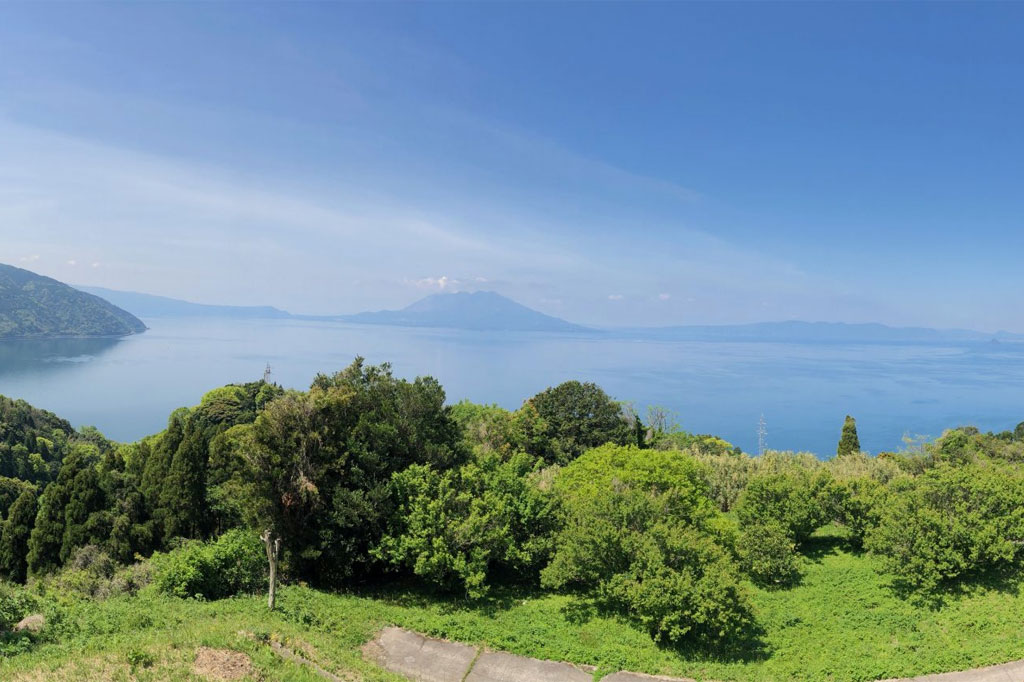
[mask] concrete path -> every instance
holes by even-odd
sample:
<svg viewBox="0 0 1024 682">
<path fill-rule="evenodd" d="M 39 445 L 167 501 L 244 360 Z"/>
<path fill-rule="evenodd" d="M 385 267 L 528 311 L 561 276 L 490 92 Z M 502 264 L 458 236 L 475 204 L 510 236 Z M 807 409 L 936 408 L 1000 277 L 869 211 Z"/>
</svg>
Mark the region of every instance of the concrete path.
<svg viewBox="0 0 1024 682">
<path fill-rule="evenodd" d="M 413 632 L 390 626 L 381 631 L 376 638 L 363 647 L 364 656 L 388 670 L 402 675 L 416 682 L 592 682 L 594 667 L 587 670 L 565 663 L 538 660 L 499 652 L 481 652 L 476 648 L 463 644 L 428 638 Z"/>
<path fill-rule="evenodd" d="M 965 671 L 926 675 L 913 678 L 905 678 L 898 681 L 889 680 L 884 682 L 1018 682 L 1024 681 L 1024 660 Z"/>
<path fill-rule="evenodd" d="M 576 666 L 568 663 L 540 660 L 499 652 L 482 651 L 470 645 L 429 638 L 414 632 L 395 627 L 387 627 L 363 647 L 364 656 L 387 670 L 400 674 L 415 682 L 593 682 L 595 668 L 590 666 Z M 1024 682 L 1024 660 L 1010 663 L 967 671 L 929 675 L 882 682 Z M 690 679 L 654 676 L 624 671 L 602 677 L 600 682 L 696 682 Z"/>
</svg>

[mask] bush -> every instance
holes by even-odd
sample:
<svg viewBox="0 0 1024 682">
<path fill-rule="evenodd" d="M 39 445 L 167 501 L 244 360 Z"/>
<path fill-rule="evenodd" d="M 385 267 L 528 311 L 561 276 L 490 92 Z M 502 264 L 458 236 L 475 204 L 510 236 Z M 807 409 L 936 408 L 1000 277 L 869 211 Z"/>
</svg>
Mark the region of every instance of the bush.
<svg viewBox="0 0 1024 682">
<path fill-rule="evenodd" d="M 764 474 L 753 477 L 739 498 L 736 509 L 741 528 L 760 525 L 768 518 L 777 521 L 798 545 L 806 541 L 815 530 L 834 518 L 837 489 L 830 475 L 825 472 L 811 473 L 805 470 L 795 470 L 784 473 Z"/>
<path fill-rule="evenodd" d="M 456 470 L 439 472 L 428 466 L 416 465 L 393 476 L 392 493 L 396 509 L 387 532 L 374 552 L 376 556 L 444 588 L 459 590 L 474 598 L 485 596 L 498 571 L 511 580 L 535 580 L 538 570 L 549 559 L 555 518 L 551 496 L 540 489 L 536 480 L 542 461 L 526 454 L 513 455 L 507 462 L 492 453 Z"/>
<path fill-rule="evenodd" d="M 763 585 L 791 585 L 799 578 L 799 570 L 797 562 L 796 546 L 787 529 L 776 521 L 767 518 L 760 523 L 748 526 L 741 531 L 737 544 L 737 549 L 742 569 L 756 582 Z"/>
<path fill-rule="evenodd" d="M 697 459 L 706 465 L 707 479 L 711 495 L 721 511 L 726 512 L 734 508 L 743 490 L 757 471 L 759 460 L 747 456 L 743 454 L 717 454 L 713 455 L 697 455 Z"/>
<path fill-rule="evenodd" d="M 847 529 L 849 542 L 854 548 L 861 549 L 868 533 L 878 525 L 881 512 L 885 504 L 887 487 L 873 478 L 854 478 L 842 482 L 840 485 L 842 492 L 838 506 L 837 521 Z"/>
<path fill-rule="evenodd" d="M 887 570 L 896 576 L 898 584 L 904 588 L 919 593 L 930 593 L 968 575 L 1012 566 L 1021 553 L 1024 539 L 1024 475 L 1017 469 L 987 462 L 970 465 L 939 465 L 916 478 L 897 481 L 892 485 L 876 527 L 867 532 L 865 546 L 882 557 Z"/>
<path fill-rule="evenodd" d="M 659 522 L 637 539 L 634 557 L 627 570 L 613 575 L 599 586 L 597 593 L 599 603 L 610 610 L 627 614 L 659 642 L 674 644 L 689 642 L 722 645 L 743 641 L 755 623 L 744 591 L 740 584 L 734 564 L 723 549 L 710 537 L 690 528 Z"/>
<path fill-rule="evenodd" d="M 676 452 L 641 450 L 631 447 L 606 446 L 587 453 L 557 474 L 555 485 L 562 507 L 563 524 L 556 538 L 556 552 L 550 565 L 542 573 L 542 584 L 555 589 L 567 587 L 587 591 L 601 608 L 623 615 L 644 627 L 658 640 L 669 643 L 721 644 L 730 640 L 743 639 L 753 622 L 749 602 L 738 578 L 738 569 L 720 540 L 722 518 L 708 497 L 705 470 L 690 456 Z"/>
<path fill-rule="evenodd" d="M 513 413 L 496 405 L 478 405 L 465 399 L 452 406 L 451 415 L 462 431 L 467 450 L 481 455 L 495 453 L 507 457 L 524 444 L 525 440 Z"/>
<path fill-rule="evenodd" d="M 235 595 L 260 591 L 264 587 L 267 566 L 265 552 L 261 542 L 253 533 L 237 529 L 228 532 L 214 542 L 205 543 L 193 541 L 167 553 L 156 553 L 151 560 L 153 567 L 153 583 L 159 592 L 183 598 L 196 597 L 208 599 L 218 599 Z"/>
<path fill-rule="evenodd" d="M 0 632 L 9 630 L 26 616 L 40 609 L 39 599 L 23 587 L 0 581 Z"/>
<path fill-rule="evenodd" d="M 630 489 L 647 491 L 671 503 L 666 512 L 683 523 L 703 527 L 718 514 L 710 498 L 707 469 L 693 457 L 680 452 L 639 449 L 633 446 L 618 446 L 609 444 L 589 451 L 570 465 L 560 470 L 555 480 L 555 489 L 570 512 L 584 513 L 590 501 L 603 497 L 608 490 L 625 490 Z"/>
<path fill-rule="evenodd" d="M 64 569 L 43 579 L 48 588 L 62 594 L 74 594 L 89 598 L 101 600 L 125 594 L 134 594 L 151 582 L 151 567 L 149 563 L 136 563 L 125 566 L 118 566 L 108 555 L 95 545 L 87 545 L 77 549 Z"/>
</svg>

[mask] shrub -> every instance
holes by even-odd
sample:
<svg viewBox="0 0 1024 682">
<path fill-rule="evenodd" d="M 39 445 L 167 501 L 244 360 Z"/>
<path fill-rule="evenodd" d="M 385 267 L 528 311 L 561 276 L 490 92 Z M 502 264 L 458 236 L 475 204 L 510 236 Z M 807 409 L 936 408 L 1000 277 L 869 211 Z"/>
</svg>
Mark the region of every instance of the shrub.
<svg viewBox="0 0 1024 682">
<path fill-rule="evenodd" d="M 705 465 L 710 494 L 722 512 L 727 512 L 734 508 L 743 490 L 751 478 L 756 474 L 759 460 L 740 454 L 716 454 L 714 455 L 697 455 L 697 459 Z"/>
<path fill-rule="evenodd" d="M 767 519 L 776 520 L 798 545 L 806 541 L 815 530 L 832 519 L 836 512 L 835 508 L 837 489 L 830 475 L 825 472 L 811 473 L 805 470 L 795 470 L 784 473 L 766 474 L 753 477 L 739 498 L 736 509 L 741 527 L 757 526 Z"/>
<path fill-rule="evenodd" d="M 690 456 L 675 452 L 641 450 L 631 447 L 606 446 L 587 453 L 558 473 L 554 484 L 562 506 L 563 524 L 557 536 L 554 559 L 542 573 L 542 584 L 551 588 L 572 588 L 587 591 L 600 607 L 625 616 L 647 629 L 657 640 L 669 643 L 717 644 L 743 638 L 753 621 L 747 596 L 739 582 L 737 567 L 721 543 L 721 517 L 709 499 L 704 469 Z"/>
<path fill-rule="evenodd" d="M 0 632 L 8 630 L 26 616 L 39 609 L 39 600 L 23 587 L 0 581 Z"/>
<path fill-rule="evenodd" d="M 643 490 L 662 497 L 670 505 L 666 513 L 686 524 L 702 527 L 718 514 L 711 500 L 706 468 L 693 457 L 680 452 L 639 449 L 633 446 L 618 446 L 609 444 L 589 451 L 570 465 L 560 470 L 555 480 L 556 491 L 572 513 L 584 513 L 589 502 L 604 496 L 608 490 Z"/>
<path fill-rule="evenodd" d="M 885 503 L 887 489 L 885 485 L 873 478 L 852 478 L 839 484 L 842 491 L 840 498 L 836 520 L 848 529 L 848 538 L 851 545 L 856 548 L 862 547 L 868 533 L 878 525 L 881 512 Z"/>
<path fill-rule="evenodd" d="M 238 529 L 227 532 L 215 541 L 206 543 L 193 541 L 167 553 L 153 555 L 153 583 L 159 592 L 183 598 L 198 597 L 208 599 L 217 599 L 244 593 L 251 593 L 261 590 L 264 586 L 266 566 L 266 556 L 260 540 L 251 532 Z"/>
<path fill-rule="evenodd" d="M 895 575 L 900 586 L 919 593 L 929 593 L 970 574 L 1012 566 L 1024 546 L 1024 478 L 1019 470 L 988 462 L 971 465 L 940 465 L 913 479 L 901 480 L 893 484 L 876 527 L 868 530 L 865 546 L 882 557 L 887 570 Z"/>
<path fill-rule="evenodd" d="M 886 483 L 893 479 L 904 475 L 899 465 L 892 457 L 881 455 L 876 457 L 861 453 L 857 453 L 833 458 L 823 463 L 824 468 L 838 481 L 843 482 L 848 480 L 869 478 L 880 483 Z"/>
<path fill-rule="evenodd" d="M 742 569 L 756 582 L 763 585 L 789 585 L 795 582 L 799 576 L 795 543 L 786 528 L 776 521 L 767 518 L 760 523 L 748 526 L 741 531 L 737 544 L 737 549 Z"/>
<path fill-rule="evenodd" d="M 484 596 L 498 571 L 515 580 L 536 579 L 537 572 L 550 556 L 554 514 L 551 496 L 540 489 L 535 479 L 542 461 L 526 454 L 515 455 L 503 462 L 497 454 L 490 454 L 456 470 L 439 472 L 428 466 L 416 465 L 393 476 L 392 490 L 396 511 L 374 554 L 392 564 L 403 567 L 441 587 L 460 590 L 474 598 Z"/>
<path fill-rule="evenodd" d="M 627 614 L 647 631 L 656 641 L 673 644 L 685 642 L 724 644 L 744 639 L 754 623 L 746 595 L 739 582 L 735 566 L 726 553 L 712 538 L 691 528 L 658 522 L 641 536 L 636 536 L 635 554 L 627 570 L 614 574 L 600 584 L 597 593 L 598 603 L 615 612 Z"/>
<path fill-rule="evenodd" d="M 452 406 L 451 415 L 460 427 L 468 450 L 481 454 L 497 453 L 507 457 L 525 442 L 517 421 L 514 417 L 513 413 L 496 405 L 478 405 L 465 399 Z"/>
<path fill-rule="evenodd" d="M 43 579 L 48 587 L 61 594 L 73 594 L 100 600 L 125 594 L 134 594 L 150 582 L 151 564 L 144 562 L 131 564 L 126 566 L 118 566 L 108 555 L 95 545 L 88 545 L 77 549 L 64 569 Z"/>
</svg>

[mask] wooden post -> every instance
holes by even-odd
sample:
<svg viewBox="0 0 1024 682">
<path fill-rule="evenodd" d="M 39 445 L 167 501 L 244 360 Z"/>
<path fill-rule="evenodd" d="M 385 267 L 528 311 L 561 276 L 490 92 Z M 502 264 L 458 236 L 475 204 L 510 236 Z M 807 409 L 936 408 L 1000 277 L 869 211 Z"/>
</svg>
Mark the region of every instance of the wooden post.
<svg viewBox="0 0 1024 682">
<path fill-rule="evenodd" d="M 275 608 L 276 596 L 276 587 L 277 567 L 281 541 L 279 537 L 275 539 L 271 540 L 271 532 L 268 528 L 261 536 L 266 549 L 269 565 L 269 586 L 268 607 L 271 611 Z"/>
</svg>

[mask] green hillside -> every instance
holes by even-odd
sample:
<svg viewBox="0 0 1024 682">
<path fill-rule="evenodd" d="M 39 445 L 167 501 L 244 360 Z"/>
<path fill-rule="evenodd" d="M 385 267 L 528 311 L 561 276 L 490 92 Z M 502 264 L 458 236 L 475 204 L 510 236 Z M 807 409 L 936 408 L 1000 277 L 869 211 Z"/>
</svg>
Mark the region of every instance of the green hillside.
<svg viewBox="0 0 1024 682">
<path fill-rule="evenodd" d="M 11 266 L 0 264 L 0 338 L 35 338 L 61 336 L 120 336 L 143 332 L 147 328 L 138 318 L 99 297 L 77 290 L 53 279 Z"/>
</svg>

